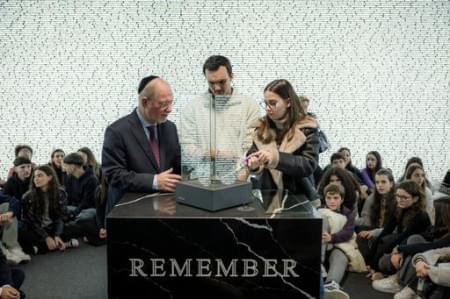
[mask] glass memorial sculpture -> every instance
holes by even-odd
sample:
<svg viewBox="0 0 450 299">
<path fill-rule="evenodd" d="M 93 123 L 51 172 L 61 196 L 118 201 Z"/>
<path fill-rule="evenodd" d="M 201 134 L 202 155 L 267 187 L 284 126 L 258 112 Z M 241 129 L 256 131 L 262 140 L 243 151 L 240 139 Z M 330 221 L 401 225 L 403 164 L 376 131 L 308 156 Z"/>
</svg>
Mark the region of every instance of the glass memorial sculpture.
<svg viewBox="0 0 450 299">
<path fill-rule="evenodd" d="M 251 183 L 237 181 L 238 174 L 242 167 L 242 161 L 251 145 L 251 138 L 248 132 L 248 126 L 243 116 L 242 107 L 239 103 L 239 98 L 230 102 L 230 96 L 216 95 L 205 93 L 187 102 L 187 106 L 181 111 L 179 131 L 182 156 L 181 160 L 183 180 L 177 184 L 176 189 L 177 201 L 186 204 L 211 211 L 219 210 L 247 203 L 252 200 Z"/>
</svg>

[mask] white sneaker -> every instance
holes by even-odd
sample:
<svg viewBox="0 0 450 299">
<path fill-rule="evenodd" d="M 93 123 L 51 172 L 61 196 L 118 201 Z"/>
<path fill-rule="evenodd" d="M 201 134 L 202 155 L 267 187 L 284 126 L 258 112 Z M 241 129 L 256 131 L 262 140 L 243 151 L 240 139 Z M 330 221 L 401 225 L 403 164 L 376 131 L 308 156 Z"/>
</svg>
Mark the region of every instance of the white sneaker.
<svg viewBox="0 0 450 299">
<path fill-rule="evenodd" d="M 5 247 L 1 241 L 0 242 L 0 249 L 2 253 L 6 256 L 9 252 L 6 247 Z"/>
<path fill-rule="evenodd" d="M 77 239 L 73 238 L 68 241 L 66 242 L 65 243 L 66 248 L 75 248 L 79 247 L 79 241 Z"/>
<path fill-rule="evenodd" d="M 16 256 L 20 259 L 21 259 L 21 262 L 29 262 L 31 259 L 30 255 L 24 253 L 21 247 L 15 247 L 11 249 L 9 249 L 10 253 Z"/>
<path fill-rule="evenodd" d="M 401 291 L 402 290 L 402 286 L 398 283 L 397 275 L 395 274 L 383 279 L 373 281 L 372 283 L 372 287 L 376 290 L 381 292 L 390 293 L 397 293 Z"/>
<path fill-rule="evenodd" d="M 22 260 L 21 258 L 15 255 L 5 248 L 6 249 L 2 250 L 5 256 L 8 263 L 14 265 L 19 265 Z"/>
<path fill-rule="evenodd" d="M 407 286 L 400 290 L 402 291 L 396 293 L 393 298 L 396 299 L 413 299 L 417 296 L 414 290 Z"/>
<path fill-rule="evenodd" d="M 324 298 L 327 299 L 348 299 L 350 298 L 348 294 L 345 292 L 341 290 L 340 286 L 337 282 L 333 281 L 330 282 L 325 284 L 324 287 Z"/>
</svg>

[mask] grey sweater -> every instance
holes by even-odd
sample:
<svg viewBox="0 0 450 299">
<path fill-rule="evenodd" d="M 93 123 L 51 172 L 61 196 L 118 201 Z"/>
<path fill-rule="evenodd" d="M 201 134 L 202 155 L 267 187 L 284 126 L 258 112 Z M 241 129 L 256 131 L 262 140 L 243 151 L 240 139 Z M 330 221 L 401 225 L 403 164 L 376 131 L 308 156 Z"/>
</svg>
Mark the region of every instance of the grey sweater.
<svg viewBox="0 0 450 299">
<path fill-rule="evenodd" d="M 423 252 L 415 255 L 412 260 L 414 267 L 416 263 L 421 260 L 427 263 L 431 267 L 428 273 L 432 282 L 438 285 L 446 287 L 450 287 L 450 262 L 446 262 L 438 263 L 439 258 L 445 256 L 450 257 L 450 247 L 442 247 L 444 248 L 435 249 Z"/>
</svg>

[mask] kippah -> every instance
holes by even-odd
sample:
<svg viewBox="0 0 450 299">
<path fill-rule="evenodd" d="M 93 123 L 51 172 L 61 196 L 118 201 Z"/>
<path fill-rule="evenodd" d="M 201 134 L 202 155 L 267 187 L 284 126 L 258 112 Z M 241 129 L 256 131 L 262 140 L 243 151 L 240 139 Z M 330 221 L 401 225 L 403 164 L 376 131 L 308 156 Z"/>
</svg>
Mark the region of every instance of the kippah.
<svg viewBox="0 0 450 299">
<path fill-rule="evenodd" d="M 17 157 L 14 161 L 14 163 L 13 161 L 14 166 L 19 166 L 25 164 L 31 164 L 31 162 L 28 158 L 22 157 Z"/>
<path fill-rule="evenodd" d="M 142 93 L 141 92 L 145 87 L 148 83 L 157 78 L 159 78 L 158 76 L 150 75 L 151 76 L 144 77 L 140 82 L 138 88 L 138 94 Z"/>
</svg>

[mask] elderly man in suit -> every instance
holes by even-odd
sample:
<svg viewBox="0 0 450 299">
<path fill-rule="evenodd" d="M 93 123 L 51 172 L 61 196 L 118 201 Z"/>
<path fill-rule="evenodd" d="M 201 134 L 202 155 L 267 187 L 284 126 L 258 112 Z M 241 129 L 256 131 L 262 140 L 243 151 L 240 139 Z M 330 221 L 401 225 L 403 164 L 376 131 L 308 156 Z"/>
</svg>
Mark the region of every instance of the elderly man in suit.
<svg viewBox="0 0 450 299">
<path fill-rule="evenodd" d="M 138 107 L 130 114 L 116 121 L 107 127 L 105 134 L 102 155 L 102 168 L 108 183 L 108 200 L 106 206 L 106 216 L 125 192 L 138 192 L 151 193 L 163 191 L 168 192 L 174 192 L 176 183 L 180 180 L 181 156 L 176 124 L 166 119 L 172 110 L 173 102 L 173 93 L 168 82 L 156 76 L 150 76 L 142 79 L 138 87 L 139 99 Z"/>
</svg>

